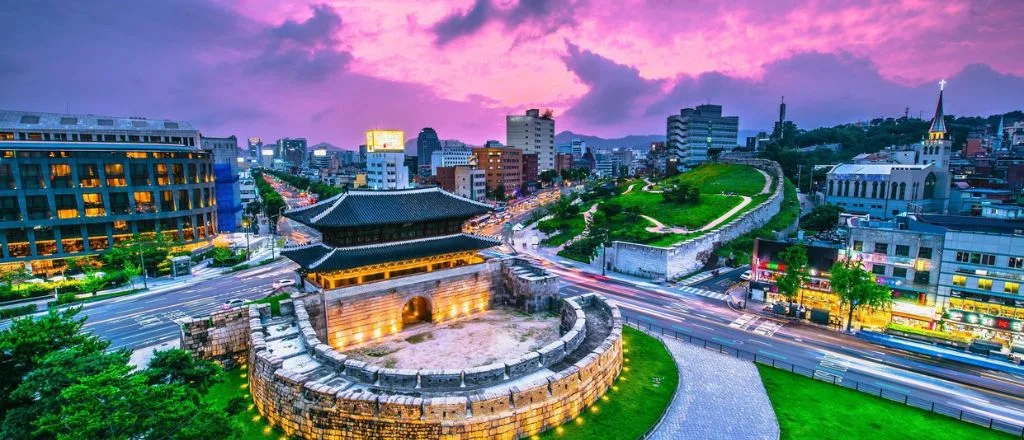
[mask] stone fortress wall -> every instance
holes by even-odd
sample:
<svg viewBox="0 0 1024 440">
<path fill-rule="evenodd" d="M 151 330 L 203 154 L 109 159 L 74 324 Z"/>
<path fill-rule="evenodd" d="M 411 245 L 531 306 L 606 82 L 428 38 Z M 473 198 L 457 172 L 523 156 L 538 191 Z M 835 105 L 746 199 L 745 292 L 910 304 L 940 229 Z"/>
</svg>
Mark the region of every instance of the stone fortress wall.
<svg viewBox="0 0 1024 440">
<path fill-rule="evenodd" d="M 195 356 L 206 359 L 214 360 L 229 367 L 246 363 L 248 350 L 249 308 L 235 308 L 216 312 L 207 317 L 195 318 L 185 318 L 181 321 L 180 348 L 192 352 Z"/>
<path fill-rule="evenodd" d="M 268 305 L 251 306 L 249 324 L 250 390 L 260 413 L 288 434 L 309 438 L 353 439 L 372 438 L 418 439 L 435 438 L 454 439 L 523 438 L 572 420 L 610 387 L 622 370 L 622 327 L 620 311 L 595 294 L 565 300 L 561 312 L 561 339 L 519 358 L 481 367 L 456 370 L 409 370 L 383 369 L 350 359 L 318 340 L 302 301 L 283 301 L 281 318 L 270 317 Z"/>
<path fill-rule="evenodd" d="M 705 264 L 714 250 L 722 244 L 764 225 L 773 217 L 780 212 L 784 196 L 784 177 L 780 166 L 776 162 L 763 159 L 723 158 L 721 162 L 753 166 L 766 172 L 775 179 L 774 190 L 768 199 L 718 228 L 698 237 L 667 247 L 660 247 L 627 242 L 615 241 L 607 251 L 607 258 L 613 271 L 641 277 L 674 279 L 697 270 Z"/>
<path fill-rule="evenodd" d="M 465 317 L 490 309 L 499 304 L 512 305 L 529 297 L 532 303 L 548 304 L 558 298 L 556 277 L 541 270 L 528 271 L 514 258 L 488 260 L 483 263 L 404 277 L 327 291 L 326 336 L 329 346 L 348 349 L 403 331 L 402 311 L 405 304 L 414 298 L 423 297 L 430 306 L 430 322 L 435 324 Z"/>
</svg>

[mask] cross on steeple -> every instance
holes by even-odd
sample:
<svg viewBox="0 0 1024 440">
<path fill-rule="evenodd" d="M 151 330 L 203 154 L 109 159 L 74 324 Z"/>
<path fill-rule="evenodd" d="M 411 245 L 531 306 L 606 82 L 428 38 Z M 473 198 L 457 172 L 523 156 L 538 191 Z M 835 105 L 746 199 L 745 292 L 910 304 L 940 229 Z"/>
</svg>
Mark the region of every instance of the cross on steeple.
<svg viewBox="0 0 1024 440">
<path fill-rule="evenodd" d="M 944 90 L 944 87 L 947 82 L 945 79 L 943 79 L 939 81 L 940 89 L 940 91 Z"/>
</svg>

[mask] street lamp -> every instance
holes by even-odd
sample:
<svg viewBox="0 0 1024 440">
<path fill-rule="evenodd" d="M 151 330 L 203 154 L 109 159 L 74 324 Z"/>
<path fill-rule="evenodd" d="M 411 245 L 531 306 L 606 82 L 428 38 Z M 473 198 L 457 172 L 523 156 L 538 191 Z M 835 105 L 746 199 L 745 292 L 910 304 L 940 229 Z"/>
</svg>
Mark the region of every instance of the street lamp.
<svg viewBox="0 0 1024 440">
<path fill-rule="evenodd" d="M 141 236 L 137 242 L 140 256 L 140 267 L 144 284 L 144 289 L 148 289 L 147 275 L 143 255 Z"/>
<path fill-rule="evenodd" d="M 247 249 L 246 257 L 246 261 L 250 261 L 250 251 L 249 234 L 250 222 L 248 218 L 244 218 L 242 223 L 245 231 L 246 245 L 246 251 Z"/>
<path fill-rule="evenodd" d="M 272 260 L 276 258 L 275 253 L 276 240 L 277 230 L 276 223 L 280 218 L 283 212 L 288 206 L 281 206 L 275 218 L 278 220 L 275 220 L 271 228 L 272 236 L 272 240 L 271 244 L 272 250 Z"/>
</svg>

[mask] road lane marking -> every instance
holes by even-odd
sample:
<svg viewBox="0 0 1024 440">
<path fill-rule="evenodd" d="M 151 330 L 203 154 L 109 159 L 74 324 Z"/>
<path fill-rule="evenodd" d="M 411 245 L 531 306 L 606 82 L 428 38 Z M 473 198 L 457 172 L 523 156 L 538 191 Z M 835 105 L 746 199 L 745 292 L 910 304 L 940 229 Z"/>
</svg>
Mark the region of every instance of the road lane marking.
<svg viewBox="0 0 1024 440">
<path fill-rule="evenodd" d="M 767 356 L 779 359 L 780 360 L 786 360 L 786 357 L 780 354 L 764 350 L 758 350 L 758 353 Z"/>
</svg>

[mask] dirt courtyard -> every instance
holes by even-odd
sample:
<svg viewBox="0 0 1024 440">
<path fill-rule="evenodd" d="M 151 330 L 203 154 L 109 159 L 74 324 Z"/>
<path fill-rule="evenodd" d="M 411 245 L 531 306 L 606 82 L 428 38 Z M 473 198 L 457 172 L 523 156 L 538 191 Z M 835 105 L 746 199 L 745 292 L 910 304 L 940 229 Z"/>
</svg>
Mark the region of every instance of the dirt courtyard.
<svg viewBox="0 0 1024 440">
<path fill-rule="evenodd" d="M 370 345 L 345 352 L 346 356 L 388 368 L 417 369 L 443 369 L 470 368 L 508 359 L 513 359 L 558 339 L 558 316 L 551 314 L 528 315 L 499 309 L 487 311 L 466 319 L 437 325 L 425 323 L 410 327 L 397 334 Z"/>
</svg>

